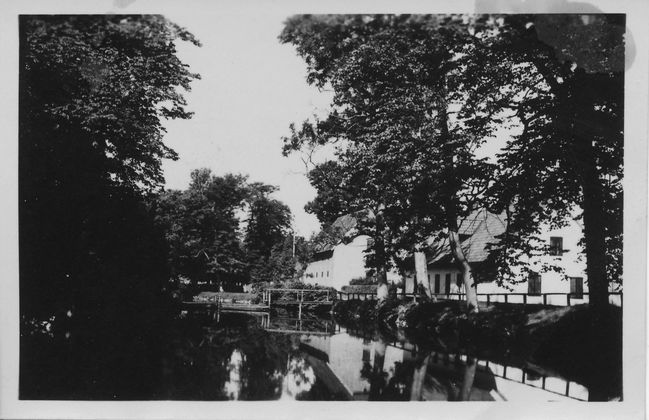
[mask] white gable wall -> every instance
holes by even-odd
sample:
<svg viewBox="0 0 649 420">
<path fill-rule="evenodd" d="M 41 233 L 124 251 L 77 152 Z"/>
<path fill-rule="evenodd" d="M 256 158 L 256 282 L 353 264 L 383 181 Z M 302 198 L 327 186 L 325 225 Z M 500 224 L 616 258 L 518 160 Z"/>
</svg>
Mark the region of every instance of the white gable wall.
<svg viewBox="0 0 649 420">
<path fill-rule="evenodd" d="M 329 286 L 333 278 L 333 258 L 321 260 L 312 262 L 308 264 L 302 277 L 302 281 L 307 284 Z"/>
<path fill-rule="evenodd" d="M 358 236 L 351 242 L 347 244 L 339 244 L 334 247 L 332 256 L 328 259 L 312 262 L 308 264 L 302 279 L 305 283 L 310 284 L 331 287 L 340 290 L 342 286 L 348 285 L 350 280 L 359 277 L 365 277 L 366 271 L 364 264 L 364 252 L 367 248 L 367 244 L 368 236 Z"/>
<path fill-rule="evenodd" d="M 348 285 L 352 279 L 360 277 L 366 277 L 365 256 L 365 251 L 368 246 L 369 236 L 362 235 L 353 239 L 350 243 L 344 244 L 339 244 L 333 248 L 333 255 L 329 259 L 312 262 L 308 264 L 302 277 L 302 281 L 308 284 L 330 287 L 340 290 L 343 286 Z M 387 278 L 388 282 L 395 283 L 401 281 L 401 277 L 396 271 L 392 270 L 387 273 Z"/>
<path fill-rule="evenodd" d="M 331 286 L 339 290 L 345 285 L 348 285 L 350 281 L 354 278 L 366 276 L 365 259 L 365 252 L 368 242 L 368 236 L 362 235 L 353 239 L 351 243 L 338 245 L 334 248 L 333 259 L 333 269 L 334 277 Z"/>
</svg>

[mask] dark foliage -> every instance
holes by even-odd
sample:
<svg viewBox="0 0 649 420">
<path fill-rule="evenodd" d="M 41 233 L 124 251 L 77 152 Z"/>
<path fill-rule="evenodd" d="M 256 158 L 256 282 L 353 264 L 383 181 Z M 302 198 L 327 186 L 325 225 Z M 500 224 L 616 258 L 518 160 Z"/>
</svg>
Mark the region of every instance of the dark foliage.
<svg viewBox="0 0 649 420">
<path fill-rule="evenodd" d="M 198 43 L 191 34 L 160 16 L 74 16 L 24 16 L 20 17 L 19 169 L 21 360 L 20 398 L 46 398 L 56 394 L 56 385 L 48 380 L 50 371 L 63 369 L 65 381 L 75 377 L 77 390 L 87 388 L 93 397 L 109 399 L 120 390 L 138 395 L 156 378 L 140 372 L 154 372 L 146 368 L 158 363 L 153 343 L 166 315 L 167 297 L 166 245 L 162 231 L 153 223 L 153 213 L 145 203 L 145 196 L 160 187 L 162 179 L 161 159 L 177 157 L 163 142 L 162 119 L 190 117 L 179 89 L 189 89 L 189 83 L 196 78 L 176 56 L 176 41 Z M 46 353 L 52 349 L 33 336 L 36 326 L 43 326 L 63 342 L 83 341 L 83 352 L 63 351 L 59 360 Z M 150 359 L 130 360 L 143 368 L 116 375 L 125 360 L 150 351 Z M 74 335 L 64 336 L 74 329 Z"/>
</svg>

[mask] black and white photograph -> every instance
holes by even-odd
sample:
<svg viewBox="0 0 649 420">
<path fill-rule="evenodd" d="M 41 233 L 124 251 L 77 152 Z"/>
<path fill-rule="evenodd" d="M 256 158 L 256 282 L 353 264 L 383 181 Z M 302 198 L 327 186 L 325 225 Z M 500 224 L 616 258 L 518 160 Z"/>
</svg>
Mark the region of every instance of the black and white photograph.
<svg viewBox="0 0 649 420">
<path fill-rule="evenodd" d="M 328 406 L 346 418 L 386 416 L 421 418 L 445 417 L 478 407 L 505 418 L 548 417 L 524 407 L 569 407 L 604 414 L 636 407 L 619 418 L 644 417 L 646 327 L 647 63 L 645 34 L 630 30 L 638 16 L 609 2 L 542 9 L 472 5 L 465 12 L 421 7 L 379 10 L 262 6 L 198 2 L 140 9 L 137 1 L 114 1 L 92 10 L 27 7 L 5 20 L 13 22 L 12 67 L 4 81 L 17 97 L 4 105 L 15 117 L 3 155 L 13 153 L 13 218 L 6 223 L 14 270 L 6 273 L 9 328 L 3 325 L 3 367 L 13 366 L 3 383 L 0 417 L 111 418 L 115 417 L 307 418 L 327 416 Z M 125 403 L 156 407 L 171 402 L 170 411 L 100 411 L 91 407 L 123 407 Z"/>
</svg>

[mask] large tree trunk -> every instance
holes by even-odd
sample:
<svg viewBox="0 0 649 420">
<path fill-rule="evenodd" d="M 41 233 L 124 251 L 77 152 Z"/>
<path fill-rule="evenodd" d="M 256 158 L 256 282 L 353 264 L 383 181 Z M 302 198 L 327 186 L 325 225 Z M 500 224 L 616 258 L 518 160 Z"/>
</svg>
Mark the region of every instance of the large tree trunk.
<svg viewBox="0 0 649 420">
<path fill-rule="evenodd" d="M 586 273 L 588 278 L 590 306 L 598 313 L 603 314 L 608 310 L 608 283 L 606 267 L 606 220 L 607 216 L 604 210 L 604 186 L 600 178 L 593 137 L 579 131 L 579 126 L 572 124 L 573 137 L 575 141 L 575 154 L 577 158 L 576 167 L 579 173 L 583 196 L 582 206 L 583 214 L 585 250 L 586 256 Z M 582 119 L 587 121 L 593 118 L 590 114 L 592 104 L 585 93 L 577 91 L 574 120 L 578 121 Z"/>
<path fill-rule="evenodd" d="M 387 261 L 385 249 L 385 244 L 383 236 L 383 217 L 380 210 L 376 212 L 376 234 L 374 240 L 375 264 L 377 283 L 377 300 L 378 304 L 382 304 L 388 297 L 387 272 Z"/>
<path fill-rule="evenodd" d="M 589 301 L 592 308 L 599 313 L 605 313 L 609 306 L 608 299 L 608 282 L 606 268 L 605 226 L 604 221 L 605 216 L 603 208 L 602 192 L 599 185 L 594 184 L 600 184 L 599 179 L 594 179 L 590 182 L 584 183 L 583 215 L 586 258 L 586 272 L 588 280 L 589 292 Z"/>
<path fill-rule="evenodd" d="M 467 308 L 468 312 L 478 312 L 478 307 L 476 285 L 474 281 L 471 268 L 461 247 L 458 231 L 459 231 L 458 221 L 459 209 L 460 205 L 457 196 L 461 186 L 457 176 L 455 165 L 455 160 L 456 152 L 451 142 L 451 138 L 448 126 L 448 107 L 444 98 L 440 103 L 440 113 L 442 117 L 441 132 L 441 136 L 446 140 L 443 147 L 447 166 L 446 171 L 445 188 L 443 188 L 443 194 L 445 197 L 445 209 L 447 221 L 449 243 L 454 257 L 457 262 L 461 272 L 465 288 Z"/>
<path fill-rule="evenodd" d="M 383 302 L 388 298 L 389 292 L 388 294 L 387 275 L 387 270 L 384 264 L 383 266 L 377 267 L 377 298 L 379 303 Z"/>
<path fill-rule="evenodd" d="M 473 277 L 472 270 L 468 262 L 462 249 L 457 228 L 453 229 L 449 229 L 448 237 L 452 253 L 456 260 L 459 266 L 465 288 L 467 310 L 470 312 L 478 312 L 477 287 Z"/>
<path fill-rule="evenodd" d="M 416 251 L 414 254 L 415 272 L 415 288 L 413 292 L 417 293 L 419 289 L 418 285 L 422 284 L 424 288 L 428 297 L 432 297 L 432 293 L 430 288 L 430 284 L 428 278 L 427 265 L 425 253 Z"/>
<path fill-rule="evenodd" d="M 582 206 L 583 214 L 585 252 L 586 256 L 586 271 L 589 290 L 589 304 L 592 311 L 591 338 L 591 343 L 596 346 L 613 338 L 608 335 L 607 329 L 603 327 L 609 314 L 608 289 L 606 235 L 607 237 L 607 215 L 605 209 L 604 186 L 600 176 L 594 143 L 594 138 L 582 132 L 581 127 L 575 124 L 571 126 L 573 137 L 575 141 L 577 161 L 576 167 L 579 172 L 583 196 Z M 575 112 L 574 121 L 592 121 L 597 117 L 591 114 L 592 104 L 585 89 L 574 89 L 577 93 L 575 100 Z M 607 378 L 595 375 L 595 379 L 588 384 L 589 392 L 589 401 L 607 401 Z M 610 361 L 605 352 L 595 352 L 592 365 L 599 366 L 606 366 Z M 596 82 L 584 80 L 590 76 L 582 73 L 576 87 L 593 86 Z"/>
</svg>

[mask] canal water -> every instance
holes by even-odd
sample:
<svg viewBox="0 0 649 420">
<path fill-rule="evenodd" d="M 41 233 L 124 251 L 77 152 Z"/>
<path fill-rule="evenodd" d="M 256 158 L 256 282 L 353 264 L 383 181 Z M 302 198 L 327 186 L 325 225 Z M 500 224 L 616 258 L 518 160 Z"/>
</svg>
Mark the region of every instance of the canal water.
<svg viewBox="0 0 649 420">
<path fill-rule="evenodd" d="M 185 400 L 208 401 L 235 400 L 298 400 L 445 401 L 588 401 L 588 390 L 578 383 L 496 362 L 421 348 L 407 341 L 391 341 L 374 332 L 354 331 L 339 325 L 330 318 L 317 317 L 307 313 L 297 319 L 294 314 L 234 313 L 205 310 L 181 311 L 172 324 L 155 331 L 158 343 L 147 343 L 138 332 L 129 339 L 109 340 L 89 339 L 78 333 L 67 331 L 41 336 L 25 337 L 21 347 L 20 399 L 133 400 Z M 122 325 L 117 331 L 123 331 L 129 325 Z"/>
<path fill-rule="evenodd" d="M 326 400 L 425 401 L 588 401 L 588 390 L 580 384 L 558 377 L 545 376 L 501 363 L 454 354 L 421 349 L 415 344 L 404 341 L 390 342 L 376 333 L 349 330 L 330 320 L 306 315 L 300 318 L 256 314 L 191 311 L 182 313 L 180 321 L 182 331 L 188 332 L 177 344 L 182 360 L 168 360 L 171 366 L 187 369 L 188 384 L 173 383 L 178 372 L 171 374 L 166 399 L 230 400 Z M 210 383 L 208 389 L 196 384 Z"/>
</svg>

